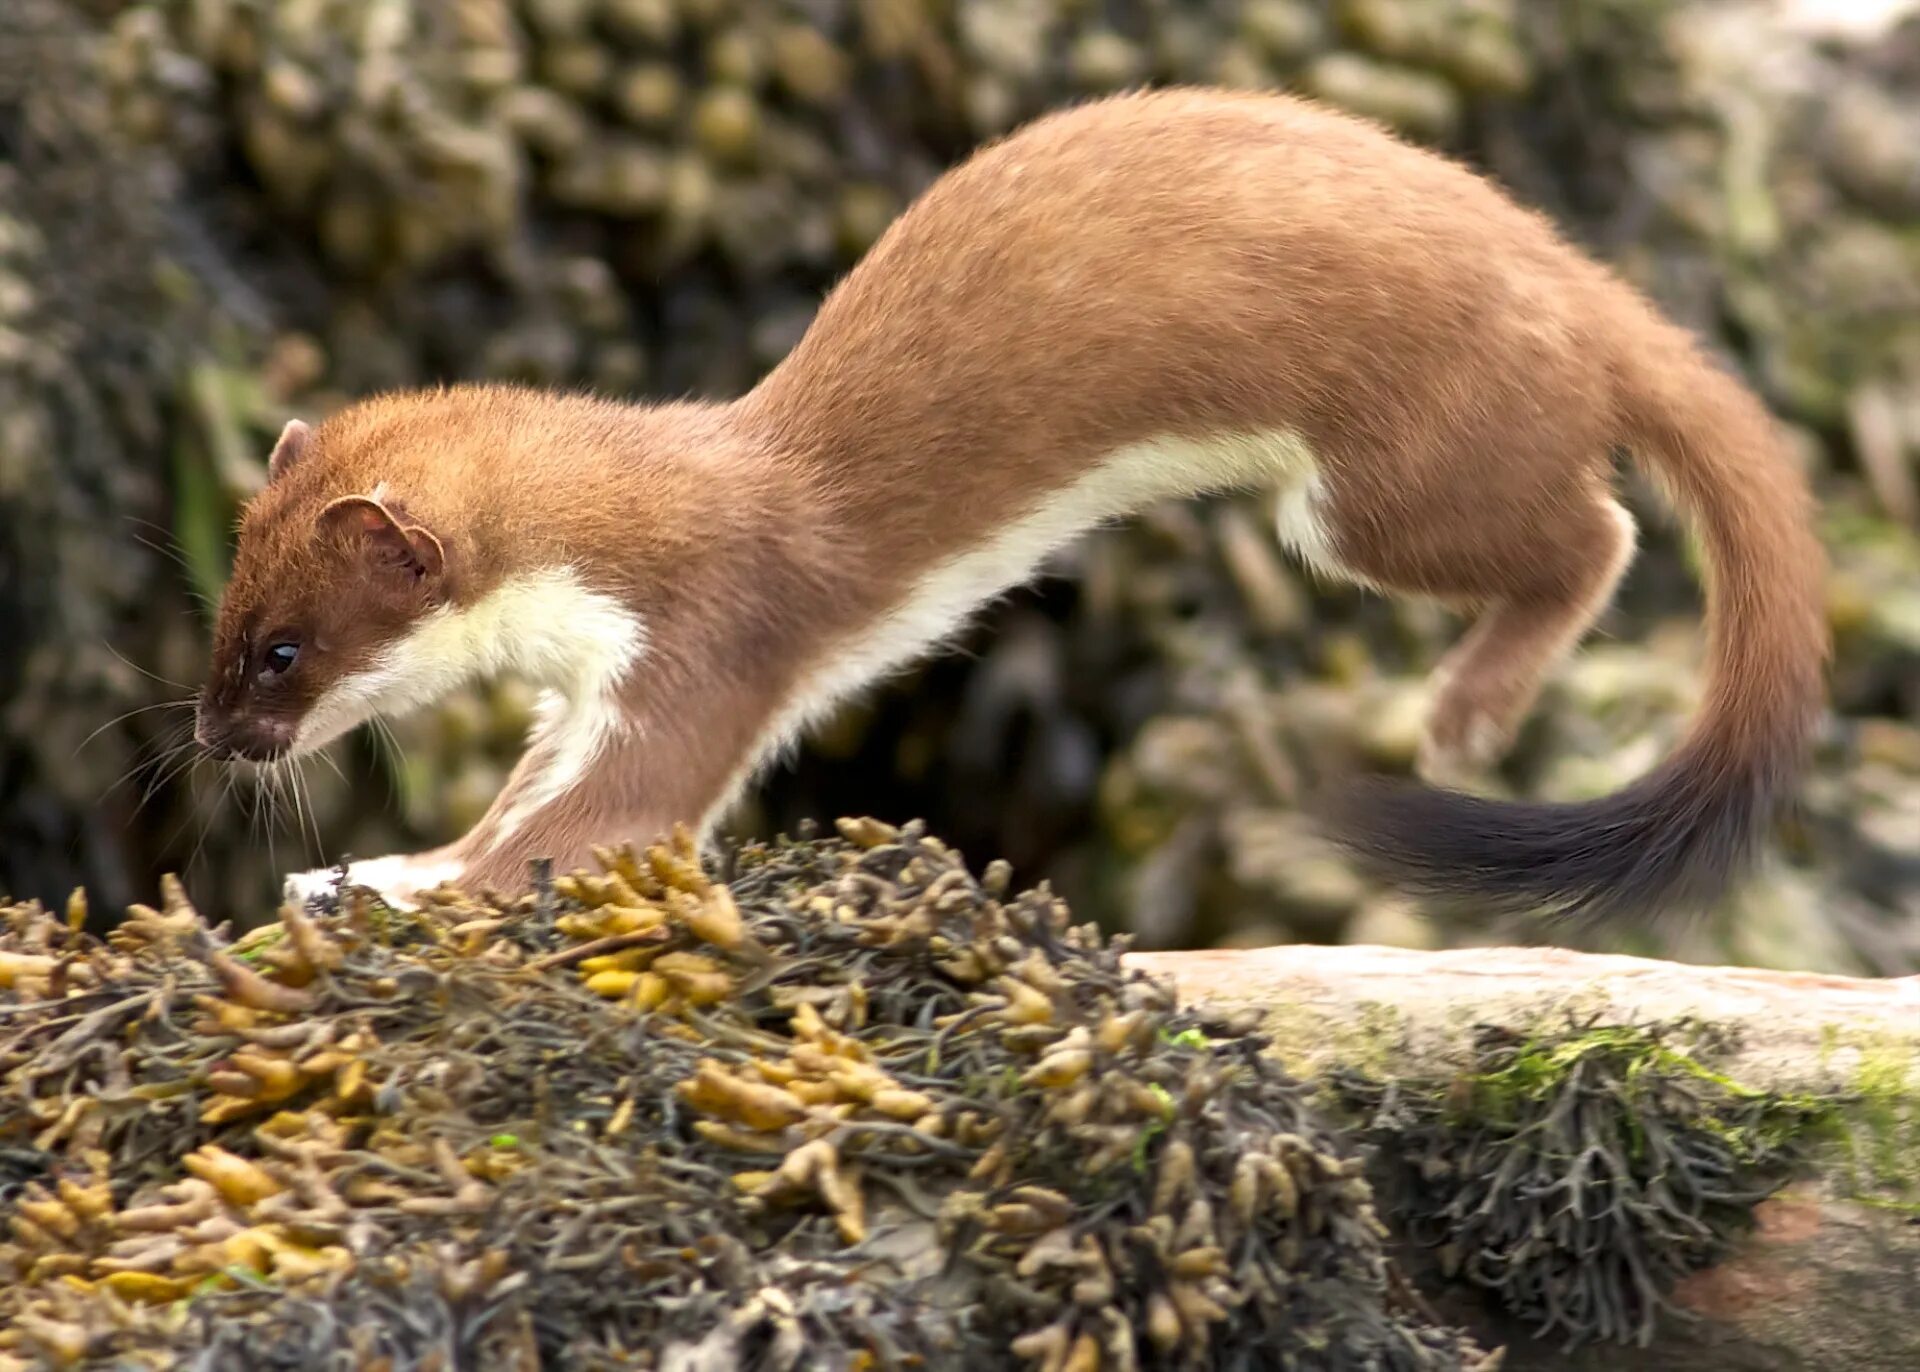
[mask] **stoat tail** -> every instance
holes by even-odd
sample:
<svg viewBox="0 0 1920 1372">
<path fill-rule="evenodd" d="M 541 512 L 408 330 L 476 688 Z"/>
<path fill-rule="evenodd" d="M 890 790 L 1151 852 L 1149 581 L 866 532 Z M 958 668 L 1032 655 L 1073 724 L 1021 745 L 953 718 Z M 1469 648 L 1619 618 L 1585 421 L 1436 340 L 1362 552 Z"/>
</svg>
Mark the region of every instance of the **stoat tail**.
<svg viewBox="0 0 1920 1372">
<path fill-rule="evenodd" d="M 1617 436 L 1665 489 L 1704 544 L 1709 674 L 1702 708 L 1678 750 L 1650 773 L 1609 796 L 1570 804 L 1508 802 L 1415 785 L 1368 784 L 1341 793 L 1328 806 L 1331 831 L 1385 878 L 1417 890 L 1500 909 L 1522 909 L 1590 919 L 1700 908 L 1716 900 L 1747 867 L 1804 762 L 1823 702 L 1829 642 L 1823 604 L 1824 552 L 1814 533 L 1811 497 L 1770 417 L 1752 394 L 1702 356 L 1679 331 L 1661 322 L 1654 346 L 1635 330 L 1636 355 L 1617 364 Z"/>
</svg>

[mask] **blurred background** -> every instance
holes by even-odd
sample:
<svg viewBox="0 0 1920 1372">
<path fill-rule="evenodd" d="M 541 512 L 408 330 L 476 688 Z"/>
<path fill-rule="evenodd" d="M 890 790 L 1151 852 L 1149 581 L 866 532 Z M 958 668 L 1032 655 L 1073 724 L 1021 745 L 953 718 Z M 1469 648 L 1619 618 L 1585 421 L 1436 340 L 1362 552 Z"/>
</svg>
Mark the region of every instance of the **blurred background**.
<svg viewBox="0 0 1920 1372">
<path fill-rule="evenodd" d="M 1814 773 L 1767 872 L 1709 920 L 1630 942 L 1668 956 L 1885 975 L 1920 969 L 1920 29 L 1911 4 L 1618 0 L 0 0 L 0 891 L 55 900 L 83 881 L 102 912 L 151 895 L 160 872 L 181 870 L 204 909 L 242 917 L 269 909 L 278 870 L 439 842 L 479 816 L 521 746 L 529 695 L 510 683 L 337 746 L 270 815 L 253 784 L 182 751 L 237 502 L 257 486 L 279 425 L 381 388 L 455 378 L 505 378 L 640 397 L 737 394 L 795 342 L 818 299 L 919 188 L 981 141 L 1059 103 L 1141 83 L 1200 82 L 1312 92 L 1468 160 L 1547 213 L 1722 349 L 1789 425 L 1820 488 L 1833 555 L 1834 705 Z M 1406 770 L 1419 729 L 1423 674 L 1459 627 L 1442 615 L 1313 584 L 1281 556 L 1256 503 L 1173 506 L 1078 547 L 1058 577 L 1010 598 L 948 655 L 833 722 L 738 818 L 739 833 L 764 834 L 843 813 L 925 818 L 978 863 L 999 855 L 1145 946 L 1367 941 L 1429 946 L 1487 941 L 1513 931 L 1433 917 L 1362 880 L 1315 841 L 1294 808 L 1303 784 L 1331 761 Z M 1667 515 L 1634 489 L 1648 547 L 1606 626 L 1550 688 L 1502 782 L 1515 793 L 1572 798 L 1614 788 L 1670 747 L 1698 691 L 1699 596 Z"/>
</svg>

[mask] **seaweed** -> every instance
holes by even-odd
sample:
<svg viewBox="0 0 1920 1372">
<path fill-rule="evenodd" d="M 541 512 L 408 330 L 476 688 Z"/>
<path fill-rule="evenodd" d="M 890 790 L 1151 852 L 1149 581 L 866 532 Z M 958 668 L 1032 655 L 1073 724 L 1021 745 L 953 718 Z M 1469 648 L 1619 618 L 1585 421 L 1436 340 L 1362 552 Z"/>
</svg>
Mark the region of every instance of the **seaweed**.
<svg viewBox="0 0 1920 1372">
<path fill-rule="evenodd" d="M 1563 1334 L 1568 1349 L 1587 1342 L 1650 1343 L 1675 1281 L 1716 1262 L 1749 1225 L 1754 1207 L 1791 1179 L 1811 1144 L 1839 1130 L 1841 1098 L 1754 1090 L 1710 1066 L 1730 1046 L 1721 1030 L 1689 1020 L 1636 1026 L 1587 1022 L 1537 1036 L 1494 1024 L 1476 1027 L 1470 1066 L 1453 1077 L 1381 1081 L 1352 1071 L 1334 1073 L 1330 1085 L 1343 1104 L 1362 1113 L 1389 1211 L 1410 1241 L 1433 1250 L 1443 1276 L 1483 1289 L 1499 1307 L 1531 1323 L 1539 1336 Z"/>
<path fill-rule="evenodd" d="M 1461 1369 L 1489 1366 L 1488 1354 L 1423 1311 L 1393 1270 L 1361 1158 L 1244 1022 L 1185 1008 L 1044 887 L 1013 894 L 1004 862 L 976 875 L 925 829 L 855 820 L 833 838 L 746 847 L 720 868 L 700 862 L 690 841 L 601 852 L 597 870 L 550 876 L 517 895 L 442 889 L 409 912 L 348 886 L 238 938 L 204 921 L 176 881 L 104 939 L 32 903 L 0 914 L 0 1147 L 33 1150 L 0 1216 L 0 1368 L 61 1367 L 955 1367 L 984 1358 L 1054 1372 L 1166 1368 Z"/>
</svg>

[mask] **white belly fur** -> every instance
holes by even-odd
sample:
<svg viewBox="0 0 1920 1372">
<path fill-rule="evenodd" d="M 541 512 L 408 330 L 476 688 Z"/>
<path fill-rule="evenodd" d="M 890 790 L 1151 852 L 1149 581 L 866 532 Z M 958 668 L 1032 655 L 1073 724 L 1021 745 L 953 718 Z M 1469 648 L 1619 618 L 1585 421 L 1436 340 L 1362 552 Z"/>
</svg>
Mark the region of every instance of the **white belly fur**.
<svg viewBox="0 0 1920 1372">
<path fill-rule="evenodd" d="M 1207 438 L 1155 440 L 1123 447 L 1022 518 L 1004 526 L 994 538 L 927 572 L 891 612 L 827 656 L 826 666 L 802 685 L 763 742 L 763 747 L 706 822 L 715 821 L 753 774 L 851 695 L 906 666 L 961 629 L 973 613 L 1034 576 L 1050 556 L 1093 527 L 1137 513 L 1159 501 L 1234 490 L 1267 489 L 1280 493 L 1280 537 L 1317 566 L 1332 571 L 1333 560 L 1312 509 L 1310 495 L 1319 482 L 1314 454 L 1302 438 L 1288 430 Z"/>
<path fill-rule="evenodd" d="M 1371 580 L 1357 574 L 1343 563 L 1333 546 L 1319 506 L 1324 492 L 1322 477 L 1314 470 L 1302 481 L 1281 488 L 1277 493 L 1273 509 L 1276 532 L 1282 544 L 1294 552 L 1311 572 L 1326 580 L 1352 583 L 1373 588 Z"/>
</svg>

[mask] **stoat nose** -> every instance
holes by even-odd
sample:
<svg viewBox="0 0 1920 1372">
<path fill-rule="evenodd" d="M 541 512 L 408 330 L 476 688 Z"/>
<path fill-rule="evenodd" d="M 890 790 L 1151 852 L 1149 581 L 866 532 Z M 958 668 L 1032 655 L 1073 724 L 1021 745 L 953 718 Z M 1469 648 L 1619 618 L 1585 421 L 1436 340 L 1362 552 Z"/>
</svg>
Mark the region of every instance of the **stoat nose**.
<svg viewBox="0 0 1920 1372">
<path fill-rule="evenodd" d="M 212 721 L 203 715 L 196 719 L 195 740 L 210 756 L 220 760 L 270 761 L 288 751 L 290 740 L 287 729 L 275 723 L 249 723 L 243 720 Z"/>
<path fill-rule="evenodd" d="M 195 730 L 195 740 L 207 755 L 217 760 L 231 760 L 239 758 L 243 755 L 229 734 L 212 730 L 203 725 Z"/>
</svg>

